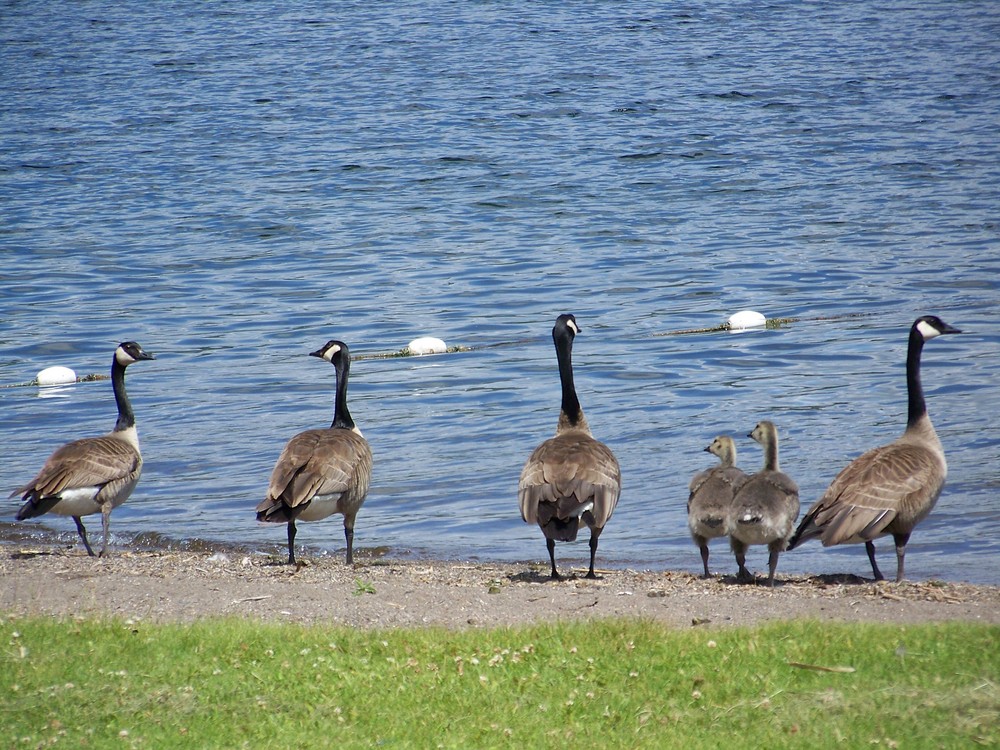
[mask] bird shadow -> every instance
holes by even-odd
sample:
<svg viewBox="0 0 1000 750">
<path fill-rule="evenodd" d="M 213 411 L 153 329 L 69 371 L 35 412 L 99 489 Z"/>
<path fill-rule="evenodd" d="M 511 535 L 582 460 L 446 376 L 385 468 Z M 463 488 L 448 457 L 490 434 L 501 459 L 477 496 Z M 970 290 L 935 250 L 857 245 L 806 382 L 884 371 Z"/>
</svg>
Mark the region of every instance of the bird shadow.
<svg viewBox="0 0 1000 750">
<path fill-rule="evenodd" d="M 875 579 L 862 577 L 854 574 L 846 573 L 839 573 L 835 574 L 827 574 L 808 576 L 798 581 L 809 584 L 825 586 L 846 585 L 869 585 L 875 583 Z"/>
<path fill-rule="evenodd" d="M 554 583 L 570 581 L 586 581 L 601 580 L 601 575 L 594 579 L 587 578 L 586 574 L 568 573 L 561 573 L 559 578 L 553 579 L 547 571 L 530 569 L 525 571 L 508 575 L 507 579 L 512 582 L 529 583 Z"/>
</svg>

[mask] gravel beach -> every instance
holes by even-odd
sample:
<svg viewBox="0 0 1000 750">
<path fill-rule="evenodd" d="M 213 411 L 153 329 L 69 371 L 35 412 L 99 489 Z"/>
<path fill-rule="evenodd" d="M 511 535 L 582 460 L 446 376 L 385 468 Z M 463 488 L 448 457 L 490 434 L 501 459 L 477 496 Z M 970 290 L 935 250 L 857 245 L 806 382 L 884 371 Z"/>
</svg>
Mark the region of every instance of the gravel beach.
<svg viewBox="0 0 1000 750">
<path fill-rule="evenodd" d="M 650 619 L 678 627 L 746 626 L 795 618 L 829 621 L 908 623 L 959 620 L 1000 624 L 1000 587 L 936 581 L 874 582 L 849 575 L 778 578 L 776 587 L 737 584 L 732 576 L 702 579 L 687 572 L 604 570 L 597 581 L 582 578 L 585 569 L 570 571 L 564 581 L 548 581 L 546 564 L 395 560 L 364 555 L 350 568 L 338 557 L 318 557 L 290 567 L 271 556 L 241 552 L 147 551 L 116 550 L 106 559 L 89 558 L 77 549 L 8 546 L 0 551 L 0 612 L 9 616 L 106 617 L 157 622 L 190 622 L 201 618 L 234 617 L 274 622 L 327 623 L 370 629 L 435 626 L 444 628 L 501 627 L 556 621 L 618 617 Z"/>
</svg>

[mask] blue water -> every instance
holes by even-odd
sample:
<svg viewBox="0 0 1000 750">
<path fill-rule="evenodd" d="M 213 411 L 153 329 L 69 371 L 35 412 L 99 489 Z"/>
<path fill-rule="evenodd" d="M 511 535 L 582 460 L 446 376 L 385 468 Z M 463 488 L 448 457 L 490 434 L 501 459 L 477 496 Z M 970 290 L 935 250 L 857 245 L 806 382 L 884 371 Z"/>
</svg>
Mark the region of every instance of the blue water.
<svg viewBox="0 0 1000 750">
<path fill-rule="evenodd" d="M 0 385 L 24 383 L 47 364 L 106 374 L 115 343 L 134 338 L 159 357 L 130 369 L 128 382 L 142 438 L 146 468 L 136 493 L 111 519 L 115 543 L 209 540 L 278 550 L 284 527 L 257 525 L 253 511 L 286 439 L 332 419 L 333 368 L 305 355 L 335 337 L 361 356 L 396 351 L 421 334 L 474 351 L 419 359 L 360 359 L 352 368 L 351 408 L 375 453 L 374 483 L 357 525 L 356 545 L 397 555 L 528 561 L 546 558 L 541 533 L 518 517 L 515 485 L 530 449 L 554 431 L 560 395 L 549 331 L 557 313 L 574 312 L 583 328 L 575 347 L 578 391 L 594 432 L 616 452 L 623 470 L 623 499 L 600 541 L 599 566 L 701 570 L 683 514 L 690 475 L 712 462 L 702 450 L 718 432 L 744 435 L 763 417 L 779 424 L 782 467 L 798 481 L 806 508 L 850 458 L 899 434 L 905 420 L 904 339 L 914 317 L 932 311 L 968 333 L 928 343 L 923 374 L 930 410 L 949 457 L 950 481 L 936 509 L 913 535 L 906 558 L 909 577 L 1000 583 L 1000 332 L 1000 14 L 985 2 L 776 3 L 702 2 L 642 7 L 609 3 L 383 3 L 7 2 L 0 11 Z M 12 489 L 28 480 L 60 442 L 109 430 L 115 418 L 110 386 L 105 380 L 48 393 L 33 387 L 0 388 L 0 487 Z M 871 572 L 861 547 L 826 550 L 813 543 L 782 556 L 778 573 Z M 668 333 L 715 326 L 745 307 L 798 322 L 760 333 Z M 301 526 L 299 540 L 314 554 L 342 555 L 343 529 L 333 520 Z M 16 528 L 76 537 L 69 519 L 49 516 Z M 740 437 L 740 465 L 750 470 L 762 459 L 755 443 Z M 586 542 L 560 546 L 559 560 L 585 561 Z M 732 555 L 716 542 L 712 569 L 733 572 Z M 3 503 L 0 524 L 13 523 L 17 500 Z M 894 570 L 891 543 L 881 542 L 883 569 Z M 753 549 L 750 567 L 766 568 L 766 551 Z"/>
</svg>

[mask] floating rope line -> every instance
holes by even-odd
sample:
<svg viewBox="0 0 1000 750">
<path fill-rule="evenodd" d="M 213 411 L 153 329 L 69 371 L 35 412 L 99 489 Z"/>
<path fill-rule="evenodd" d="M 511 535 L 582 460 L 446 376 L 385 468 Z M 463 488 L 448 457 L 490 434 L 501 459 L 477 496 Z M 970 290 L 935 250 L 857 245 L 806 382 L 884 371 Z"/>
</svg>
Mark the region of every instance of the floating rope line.
<svg viewBox="0 0 1000 750">
<path fill-rule="evenodd" d="M 778 329 L 793 323 L 802 322 L 846 320 L 873 316 L 877 313 L 849 313 L 831 316 L 772 318 L 766 319 L 764 326 L 753 328 L 732 328 L 727 321 L 719 325 L 703 328 L 678 330 L 650 334 L 651 338 L 721 332 L 730 330 L 743 331 L 750 331 L 764 329 Z M 436 355 L 468 352 L 496 348 L 522 345 L 535 342 L 539 337 L 467 346 L 458 345 L 449 347 Z M 396 351 L 385 353 L 375 353 L 352 355 L 352 360 L 383 359 L 430 356 L 434 355 L 411 352 L 408 346 Z"/>
<path fill-rule="evenodd" d="M 808 317 L 767 318 L 763 327 L 749 328 L 732 328 L 728 322 L 709 327 L 662 332 L 649 334 L 653 338 L 732 331 L 749 331 L 767 329 L 779 329 L 787 325 L 800 322 L 835 321 L 872 317 L 877 313 L 848 313 L 839 315 Z M 462 353 L 497 348 L 523 345 L 537 341 L 537 337 L 509 341 L 497 342 L 468 346 L 460 345 L 450 346 L 443 352 L 431 354 L 414 353 L 407 347 L 391 352 L 380 352 L 352 355 L 353 361 L 435 356 Z M 77 378 L 76 383 L 110 380 L 110 376 L 101 374 L 89 374 Z M 0 388 L 38 386 L 39 382 L 35 379 L 28 382 L 0 385 Z"/>
<path fill-rule="evenodd" d="M 768 318 L 763 327 L 751 328 L 731 327 L 728 322 L 712 327 L 696 329 L 689 329 L 651 334 L 652 337 L 661 337 L 694 334 L 712 333 L 726 331 L 749 331 L 763 329 L 779 329 L 791 323 L 821 321 L 835 321 L 875 316 L 876 313 L 849 313 L 837 315 L 802 318 L 797 317 L 779 318 Z"/>
<path fill-rule="evenodd" d="M 449 347 L 443 352 L 428 354 L 411 352 L 408 346 L 394 352 L 384 353 L 376 353 L 352 355 L 352 361 L 378 359 L 432 356 L 443 354 L 461 353 L 496 348 L 521 345 L 534 342 L 537 338 L 529 338 L 512 341 L 490 343 L 471 346 L 458 345 Z"/>
<path fill-rule="evenodd" d="M 94 373 L 77 377 L 75 381 L 42 386 L 48 388 L 59 388 L 79 383 L 108 380 L 111 380 L 109 375 L 98 374 Z M 6 384 L 0 384 L 0 388 L 11 388 L 31 386 L 40 386 L 37 378 L 30 381 L 20 383 Z"/>
</svg>

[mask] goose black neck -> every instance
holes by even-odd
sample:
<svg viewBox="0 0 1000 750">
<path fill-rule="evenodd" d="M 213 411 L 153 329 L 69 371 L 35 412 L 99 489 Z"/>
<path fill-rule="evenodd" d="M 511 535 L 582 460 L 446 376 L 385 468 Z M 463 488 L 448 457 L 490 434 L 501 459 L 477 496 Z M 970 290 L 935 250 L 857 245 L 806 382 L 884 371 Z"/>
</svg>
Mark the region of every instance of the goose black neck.
<svg viewBox="0 0 1000 750">
<path fill-rule="evenodd" d="M 331 428 L 341 428 L 353 430 L 355 425 L 348 408 L 347 399 L 347 393 L 350 365 L 350 360 L 340 355 L 334 363 L 337 381 L 334 418 Z"/>
<path fill-rule="evenodd" d="M 908 397 L 908 426 L 913 426 L 925 416 L 927 412 L 920 376 L 921 354 L 924 342 L 924 338 L 914 325 L 910 332 L 909 338 L 906 369 Z"/>
<path fill-rule="evenodd" d="M 118 412 L 118 416 L 114 431 L 117 432 L 126 430 L 135 426 L 135 420 L 133 411 L 125 389 L 125 374 L 126 366 L 119 363 L 116 356 L 113 361 L 111 372 L 111 378 Z"/>
<path fill-rule="evenodd" d="M 555 336 L 555 346 L 562 390 L 561 408 L 571 425 L 576 425 L 582 420 L 582 410 L 575 390 L 572 363 L 572 351 L 573 337 L 569 332 L 565 332 L 560 335 Z"/>
</svg>

